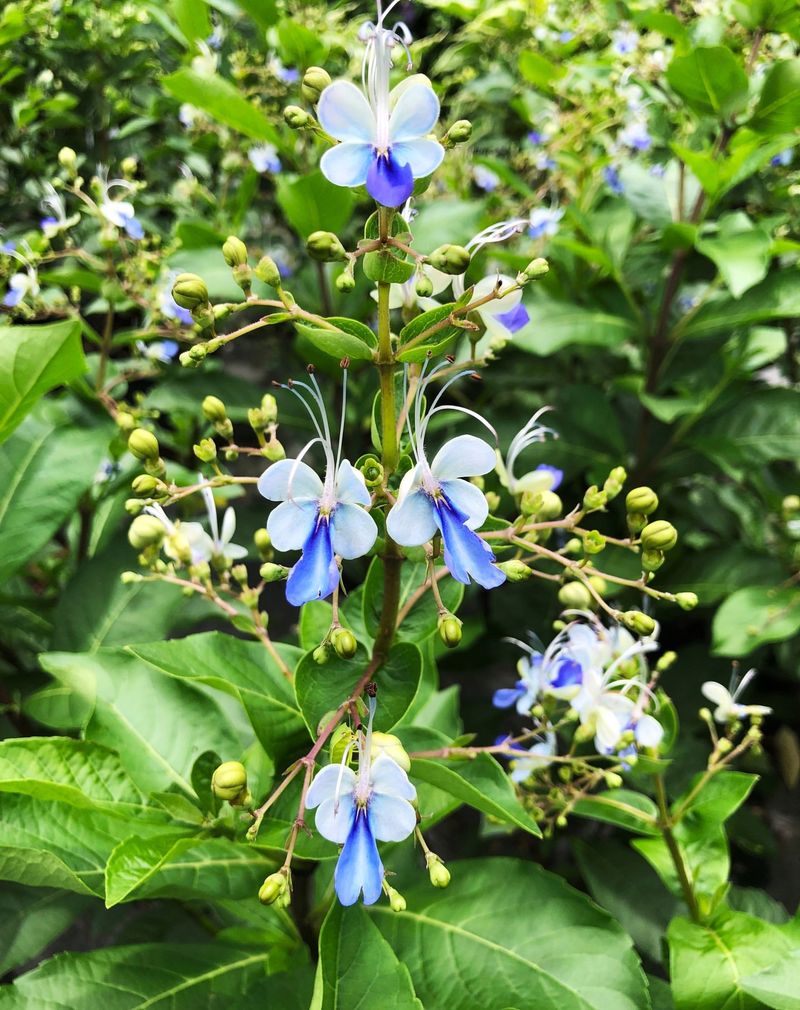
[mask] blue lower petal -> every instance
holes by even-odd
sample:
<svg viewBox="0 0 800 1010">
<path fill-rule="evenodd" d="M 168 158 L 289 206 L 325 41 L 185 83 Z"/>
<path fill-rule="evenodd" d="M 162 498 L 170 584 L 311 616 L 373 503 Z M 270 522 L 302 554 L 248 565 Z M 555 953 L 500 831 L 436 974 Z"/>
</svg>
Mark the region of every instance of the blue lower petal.
<svg viewBox="0 0 800 1010">
<path fill-rule="evenodd" d="M 125 223 L 124 228 L 129 237 L 135 240 L 141 240 L 144 236 L 144 230 L 137 218 L 133 217 L 127 219 Z"/>
<path fill-rule="evenodd" d="M 318 516 L 316 523 L 303 548 L 302 556 L 292 569 L 287 581 L 286 596 L 289 603 L 295 606 L 300 606 L 310 601 L 327 598 L 333 591 L 338 583 L 339 575 L 335 561 L 328 518 Z"/>
<path fill-rule="evenodd" d="M 412 195 L 414 187 L 414 180 L 411 167 L 407 164 L 399 164 L 390 152 L 384 155 L 376 155 L 368 170 L 366 182 L 366 187 L 369 194 L 380 204 L 387 207 L 399 207 Z"/>
<path fill-rule="evenodd" d="M 497 689 L 494 693 L 492 703 L 494 707 L 501 708 L 508 708 L 515 704 L 525 693 L 525 685 L 512 688 Z"/>
<path fill-rule="evenodd" d="M 550 686 L 557 688 L 561 688 L 581 685 L 583 681 L 583 669 L 580 663 L 574 660 L 565 658 L 558 663 L 555 676 L 550 682 Z"/>
<path fill-rule="evenodd" d="M 352 825 L 336 867 L 334 879 L 336 894 L 342 905 L 349 906 L 355 903 L 363 890 L 364 904 L 373 904 L 379 899 L 382 891 L 384 870 L 370 825 L 367 810 L 363 807 L 356 807 Z"/>
<path fill-rule="evenodd" d="M 495 320 L 505 327 L 512 334 L 523 328 L 531 320 L 528 312 L 524 305 L 519 304 L 506 313 L 495 315 Z"/>
<path fill-rule="evenodd" d="M 468 585 L 471 578 L 485 588 L 493 588 L 505 582 L 505 575 L 495 564 L 494 554 L 488 544 L 466 526 L 467 517 L 450 502 L 444 494 L 434 499 L 436 522 L 442 536 L 445 564 L 454 579 Z"/>
<path fill-rule="evenodd" d="M 5 307 L 15 307 L 23 299 L 25 292 L 23 288 L 12 288 L 7 291 L 2 303 Z"/>
</svg>

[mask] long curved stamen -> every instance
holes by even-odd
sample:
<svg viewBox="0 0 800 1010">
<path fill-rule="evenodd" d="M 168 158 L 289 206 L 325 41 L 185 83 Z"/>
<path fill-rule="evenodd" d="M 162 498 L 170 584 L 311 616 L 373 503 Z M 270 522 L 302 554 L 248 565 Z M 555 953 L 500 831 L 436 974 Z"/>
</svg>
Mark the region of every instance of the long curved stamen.
<svg viewBox="0 0 800 1010">
<path fill-rule="evenodd" d="M 215 546 L 220 543 L 216 506 L 214 502 L 213 493 L 208 486 L 204 486 L 201 490 L 202 495 L 206 508 L 213 539 Z M 202 483 L 203 479 L 202 475 L 198 475 L 198 478 Z"/>
<path fill-rule="evenodd" d="M 347 745 L 344 751 L 340 764 L 340 768 L 334 794 L 334 816 L 338 813 L 339 801 L 341 794 L 341 788 L 344 770 L 348 765 L 350 756 L 355 745 L 355 740 L 351 740 Z"/>
<path fill-rule="evenodd" d="M 347 390 L 348 369 L 344 367 L 343 373 L 341 412 L 339 436 L 335 466 L 337 473 L 339 468 L 341 461 L 346 414 Z"/>
<path fill-rule="evenodd" d="M 427 428 L 427 424 L 433 415 L 443 412 L 456 412 L 464 414 L 471 417 L 480 423 L 491 433 L 495 440 L 497 440 L 497 432 L 491 424 L 476 411 L 469 408 L 458 405 L 444 405 L 429 411 L 425 421 L 425 428 Z"/>
<path fill-rule="evenodd" d="M 734 677 L 732 677 L 729 689 L 731 695 L 732 701 L 736 701 L 744 691 L 749 684 L 754 679 L 758 672 L 756 668 L 752 668 L 744 674 L 736 685 Z"/>
<path fill-rule="evenodd" d="M 473 256 L 487 245 L 505 241 L 523 232 L 527 224 L 525 219 L 513 219 L 508 221 L 498 222 L 487 227 L 470 239 L 465 248 L 472 252 Z M 464 281 L 465 273 L 454 278 L 452 283 L 453 291 L 457 298 L 464 294 L 465 286 Z"/>
<path fill-rule="evenodd" d="M 630 658 L 637 655 L 641 658 L 643 653 L 656 650 L 659 646 L 658 641 L 637 641 L 630 646 L 608 666 L 604 673 L 603 678 L 604 683 L 609 684 L 610 675 L 616 671 L 620 666 Z"/>
<path fill-rule="evenodd" d="M 320 437 L 315 437 L 307 443 L 300 451 L 295 458 L 287 483 L 287 500 L 293 500 L 292 491 L 292 485 L 300 465 L 306 453 L 316 444 L 322 441 Z"/>
</svg>

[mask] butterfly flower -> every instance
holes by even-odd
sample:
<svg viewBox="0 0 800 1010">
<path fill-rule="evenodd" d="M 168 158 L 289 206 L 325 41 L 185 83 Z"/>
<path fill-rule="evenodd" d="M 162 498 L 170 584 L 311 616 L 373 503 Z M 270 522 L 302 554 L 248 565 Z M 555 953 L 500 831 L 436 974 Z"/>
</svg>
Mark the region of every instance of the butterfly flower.
<svg viewBox="0 0 800 1010">
<path fill-rule="evenodd" d="M 519 478 L 515 477 L 514 468 L 517 460 L 521 453 L 532 444 L 543 442 L 548 435 L 558 437 L 554 430 L 539 423 L 539 418 L 552 408 L 545 406 L 536 411 L 511 441 L 505 460 L 498 454 L 496 467 L 501 481 L 511 494 L 515 496 L 528 492 L 535 493 L 546 491 L 555 491 L 560 485 L 563 479 L 563 471 L 547 464 L 541 464 Z"/>
<path fill-rule="evenodd" d="M 50 239 L 73 226 L 81 219 L 78 213 L 67 218 L 65 204 L 63 198 L 49 182 L 45 188 L 45 196 L 42 201 L 42 208 L 53 212 L 40 220 L 40 227 L 46 238 Z"/>
<path fill-rule="evenodd" d="M 757 671 L 752 668 L 744 675 L 739 683 L 732 682 L 728 688 L 717 682 L 708 681 L 702 684 L 701 689 L 703 696 L 716 705 L 713 715 L 716 721 L 723 724 L 751 716 L 765 716 L 771 714 L 772 709 L 762 705 L 744 705 L 738 702 L 738 699 L 755 676 Z"/>
<path fill-rule="evenodd" d="M 248 152 L 248 159 L 257 172 L 262 173 L 269 172 L 275 174 L 281 172 L 282 165 L 275 146 L 271 144 L 266 143 L 251 148 Z"/>
<path fill-rule="evenodd" d="M 144 231 L 141 224 L 135 216 L 135 211 L 132 203 L 119 197 L 111 197 L 111 189 L 119 189 L 123 195 L 135 192 L 136 187 L 127 180 L 119 178 L 109 180 L 107 167 L 100 165 L 97 171 L 100 193 L 99 211 L 108 223 L 124 231 L 131 239 L 138 240 L 144 238 Z"/>
</svg>

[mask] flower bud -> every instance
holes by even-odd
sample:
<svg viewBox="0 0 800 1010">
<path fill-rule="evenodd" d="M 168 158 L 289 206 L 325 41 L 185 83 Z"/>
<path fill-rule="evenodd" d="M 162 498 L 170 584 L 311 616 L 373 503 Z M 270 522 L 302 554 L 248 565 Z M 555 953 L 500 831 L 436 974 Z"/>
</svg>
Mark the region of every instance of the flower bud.
<svg viewBox="0 0 800 1010">
<path fill-rule="evenodd" d="M 244 564 L 233 565 L 231 569 L 231 574 L 234 579 L 242 585 L 247 585 L 248 573 L 247 566 Z"/>
<path fill-rule="evenodd" d="M 262 397 L 261 404 L 261 410 L 265 417 L 268 423 L 273 423 L 277 420 L 278 414 L 278 408 L 277 401 L 274 395 L 267 393 Z"/>
<path fill-rule="evenodd" d="M 259 901 L 263 904 L 268 905 L 274 904 L 288 892 L 288 877 L 286 873 L 282 871 L 276 871 L 268 876 L 260 887 L 258 894 Z"/>
<path fill-rule="evenodd" d="M 209 438 L 203 438 L 199 444 L 193 444 L 193 451 L 195 456 L 201 461 L 207 463 L 213 462 L 217 456 L 217 448 L 213 439 Z"/>
<path fill-rule="evenodd" d="M 179 306 L 193 312 L 208 305 L 209 297 L 206 285 L 202 278 L 193 273 L 182 273 L 175 279 L 172 289 L 172 297 Z"/>
<path fill-rule="evenodd" d="M 659 550 L 643 550 L 641 557 L 641 562 L 643 571 L 648 572 L 655 572 L 663 565 L 665 558 L 664 552 Z"/>
<path fill-rule="evenodd" d="M 591 530 L 583 538 L 583 549 L 585 553 L 590 555 L 597 554 L 604 550 L 606 545 L 605 537 L 596 530 Z"/>
<path fill-rule="evenodd" d="M 261 450 L 263 456 L 272 462 L 277 462 L 286 458 L 285 450 L 282 444 L 276 439 L 272 437 Z"/>
<path fill-rule="evenodd" d="M 227 411 L 224 403 L 218 397 L 211 395 L 207 395 L 202 402 L 202 410 L 204 415 L 207 420 L 213 423 L 223 423 L 227 418 Z"/>
<path fill-rule="evenodd" d="M 142 474 L 136 477 L 132 482 L 132 489 L 135 494 L 142 497 L 150 497 L 162 483 L 156 478 L 150 475 Z"/>
<path fill-rule="evenodd" d="M 508 561 L 498 563 L 497 568 L 504 572 L 509 582 L 516 583 L 525 581 L 530 578 L 533 574 L 529 566 L 519 559 L 513 559 Z"/>
<path fill-rule="evenodd" d="M 128 539 L 131 546 L 140 551 L 150 546 L 158 545 L 163 541 L 165 534 L 165 528 L 161 521 L 154 516 L 145 514 L 135 517 L 128 531 Z"/>
<path fill-rule="evenodd" d="M 546 275 L 549 271 L 549 263 L 544 257 L 537 257 L 528 263 L 517 279 L 521 283 L 525 283 L 526 281 L 535 280 Z"/>
<path fill-rule="evenodd" d="M 348 725 L 340 724 L 336 728 L 331 736 L 329 748 L 330 753 L 331 763 L 335 765 L 340 765 L 347 750 L 356 738 L 356 736 Z"/>
<path fill-rule="evenodd" d="M 260 567 L 259 572 L 262 579 L 267 583 L 271 583 L 285 580 L 289 576 L 290 568 L 269 562 L 267 562 Z"/>
<path fill-rule="evenodd" d="M 411 767 L 411 761 L 399 738 L 392 734 L 373 731 L 372 738 L 371 753 L 373 760 L 381 754 L 385 754 L 393 759 L 404 771 L 409 772 Z"/>
<path fill-rule="evenodd" d="M 282 286 L 282 281 L 279 269 L 274 260 L 269 255 L 263 255 L 254 269 L 256 278 L 272 287 L 277 289 Z"/>
<path fill-rule="evenodd" d="M 139 428 L 135 428 L 131 433 L 128 439 L 128 449 L 135 457 L 141 460 L 156 460 L 159 456 L 159 444 L 155 435 L 147 429 Z"/>
<path fill-rule="evenodd" d="M 603 490 L 607 495 L 609 500 L 615 498 L 621 491 L 627 477 L 627 472 L 622 466 L 613 468 L 603 486 Z"/>
<path fill-rule="evenodd" d="M 630 513 L 629 511 L 626 518 L 628 529 L 632 536 L 636 536 L 644 527 L 647 523 L 647 517 L 642 513 Z"/>
<path fill-rule="evenodd" d="M 612 789 L 619 788 L 623 785 L 623 779 L 618 773 L 612 772 L 606 772 L 604 777 L 607 787 Z"/>
<path fill-rule="evenodd" d="M 784 497 L 781 504 L 781 510 L 784 518 L 791 518 L 795 513 L 800 512 L 800 495 L 793 494 Z"/>
<path fill-rule="evenodd" d="M 132 571 L 125 571 L 120 574 L 120 579 L 123 584 L 135 584 L 144 581 L 144 577 L 141 573 Z"/>
<path fill-rule="evenodd" d="M 135 516 L 140 514 L 144 507 L 144 503 L 142 500 L 135 498 L 130 498 L 125 500 L 124 507 L 126 512 L 130 515 Z"/>
<path fill-rule="evenodd" d="M 335 282 L 335 286 L 340 293 L 346 294 L 354 290 L 355 286 L 355 279 L 352 273 L 347 270 L 336 277 Z"/>
<path fill-rule="evenodd" d="M 692 611 L 698 604 L 698 596 L 693 592 L 680 592 L 675 595 L 676 601 L 683 611 Z"/>
<path fill-rule="evenodd" d="M 272 543 L 271 538 L 268 532 L 265 528 L 260 528 L 255 531 L 254 538 L 254 542 L 259 553 L 262 557 L 267 556 L 272 553 Z"/>
<path fill-rule="evenodd" d="M 604 596 L 608 587 L 606 580 L 599 576 L 590 576 L 588 581 L 598 595 Z"/>
<path fill-rule="evenodd" d="M 232 805 L 240 805 L 244 799 L 247 792 L 247 773 L 243 763 L 236 761 L 228 761 L 217 767 L 212 775 L 211 784 L 212 791 L 219 799 L 228 801 Z"/>
<path fill-rule="evenodd" d="M 324 665 L 329 661 L 330 655 L 330 650 L 327 643 L 323 642 L 312 652 L 312 658 L 317 665 Z"/>
<path fill-rule="evenodd" d="M 650 635 L 655 629 L 655 621 L 650 617 L 640 611 L 633 610 L 625 612 L 622 616 L 622 621 L 629 629 L 642 636 Z"/>
<path fill-rule="evenodd" d="M 67 171 L 70 175 L 74 175 L 77 169 L 77 156 L 75 151 L 70 147 L 65 146 L 60 149 L 58 153 L 58 159 L 59 165 Z"/>
<path fill-rule="evenodd" d="M 732 742 L 726 738 L 721 738 L 717 743 L 716 748 L 719 753 L 723 754 L 727 754 L 732 750 L 733 746 Z"/>
<path fill-rule="evenodd" d="M 223 256 L 227 265 L 232 268 L 247 263 L 248 259 L 248 255 L 247 248 L 244 242 L 236 236 L 228 236 L 222 247 Z"/>
<path fill-rule="evenodd" d="M 334 629 L 331 635 L 331 642 L 336 653 L 339 658 L 345 660 L 352 659 L 355 655 L 357 651 L 358 645 L 357 639 L 349 629 L 339 627 Z"/>
<path fill-rule="evenodd" d="M 563 504 L 559 496 L 554 491 L 546 490 L 537 492 L 524 491 L 520 499 L 520 509 L 523 516 L 536 518 L 542 521 L 547 521 L 559 517 L 563 510 Z"/>
<path fill-rule="evenodd" d="M 667 551 L 674 547 L 678 538 L 677 530 L 668 522 L 664 520 L 657 520 L 646 525 L 642 530 L 640 536 L 643 550 L 658 550 Z"/>
<path fill-rule="evenodd" d="M 375 456 L 369 456 L 363 461 L 359 467 L 368 488 L 374 488 L 379 487 L 383 484 L 384 478 L 384 470 L 380 461 Z"/>
<path fill-rule="evenodd" d="M 597 510 L 603 508 L 607 502 L 608 496 L 606 492 L 599 490 L 596 485 L 592 485 L 587 490 L 584 496 L 583 503 L 584 508 L 588 510 Z"/>
<path fill-rule="evenodd" d="M 252 271 L 249 265 L 245 263 L 234 266 L 232 271 L 234 280 L 242 290 L 245 296 L 249 297 L 251 291 L 252 281 Z M 225 306 L 225 311 L 228 315 L 228 308 Z"/>
<path fill-rule="evenodd" d="M 386 890 L 390 905 L 391 910 L 395 912 L 401 912 L 405 911 L 407 906 L 406 899 L 394 888 L 390 885 L 386 884 Z"/>
<path fill-rule="evenodd" d="M 269 427 L 269 422 L 261 408 L 250 408 L 247 413 L 248 417 L 248 421 L 254 432 L 262 432 Z"/>
<path fill-rule="evenodd" d="M 298 130 L 314 124 L 314 118 L 299 106 L 291 105 L 285 108 L 283 113 L 285 121 L 290 128 Z"/>
<path fill-rule="evenodd" d="M 438 630 L 440 639 L 445 646 L 449 648 L 455 648 L 460 644 L 462 637 L 462 622 L 454 615 L 450 613 L 443 613 L 438 620 Z"/>
<path fill-rule="evenodd" d="M 334 233 L 325 231 L 315 231 L 308 238 L 306 243 L 308 251 L 312 258 L 323 262 L 344 261 L 347 257 L 346 251 L 339 239 Z"/>
<path fill-rule="evenodd" d="M 640 513 L 643 515 L 649 515 L 657 509 L 659 504 L 659 500 L 655 492 L 649 487 L 643 486 L 632 489 L 626 496 L 626 508 L 629 513 Z"/>
<path fill-rule="evenodd" d="M 316 104 L 322 92 L 331 82 L 331 77 L 325 69 L 317 66 L 312 66 L 307 69 L 303 77 L 301 85 L 301 92 L 304 98 L 311 104 Z"/>
<path fill-rule="evenodd" d="M 433 293 L 433 284 L 431 280 L 427 275 L 420 273 L 416 280 L 415 291 L 418 297 L 430 297 Z"/>
<path fill-rule="evenodd" d="M 574 581 L 565 584 L 559 589 L 558 596 L 559 603 L 566 609 L 579 610 L 584 611 L 590 609 L 592 602 L 592 597 L 590 592 L 584 584 L 580 582 Z"/>
<path fill-rule="evenodd" d="M 658 660 L 656 664 L 656 669 L 660 672 L 665 672 L 677 661 L 677 653 L 671 650 L 664 653 Z"/>
<path fill-rule="evenodd" d="M 454 145 L 468 142 L 472 134 L 472 125 L 470 121 L 463 119 L 457 121 L 451 125 L 443 139 Z"/>
<path fill-rule="evenodd" d="M 446 244 L 439 247 L 428 256 L 428 262 L 436 269 L 450 275 L 456 275 L 463 274 L 467 269 L 471 260 L 470 252 L 462 246 L 450 244 Z"/>
<path fill-rule="evenodd" d="M 115 418 L 115 422 L 122 432 L 130 433 L 136 426 L 136 422 L 135 419 L 128 409 L 121 406 L 120 407 Z"/>
<path fill-rule="evenodd" d="M 446 888 L 449 884 L 451 879 L 451 875 L 447 868 L 438 856 L 429 852 L 426 857 L 427 867 L 431 884 L 436 888 Z"/>
</svg>

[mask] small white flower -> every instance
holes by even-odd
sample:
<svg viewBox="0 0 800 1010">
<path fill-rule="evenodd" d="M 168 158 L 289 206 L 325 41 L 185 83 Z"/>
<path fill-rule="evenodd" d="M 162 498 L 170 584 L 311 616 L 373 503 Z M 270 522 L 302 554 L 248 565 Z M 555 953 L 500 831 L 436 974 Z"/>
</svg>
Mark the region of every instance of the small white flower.
<svg viewBox="0 0 800 1010">
<path fill-rule="evenodd" d="M 731 683 L 730 688 L 725 688 L 721 683 L 709 681 L 703 683 L 701 690 L 703 696 L 717 706 L 713 713 L 716 721 L 722 724 L 745 718 L 749 716 L 765 716 L 772 713 L 772 709 L 762 705 L 744 705 L 739 703 L 738 699 L 756 674 L 756 669 L 750 669 L 737 685 Z"/>
</svg>

